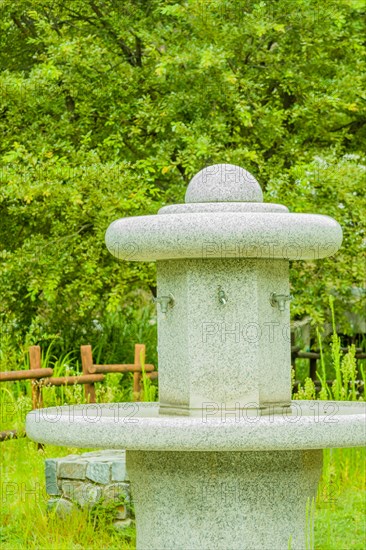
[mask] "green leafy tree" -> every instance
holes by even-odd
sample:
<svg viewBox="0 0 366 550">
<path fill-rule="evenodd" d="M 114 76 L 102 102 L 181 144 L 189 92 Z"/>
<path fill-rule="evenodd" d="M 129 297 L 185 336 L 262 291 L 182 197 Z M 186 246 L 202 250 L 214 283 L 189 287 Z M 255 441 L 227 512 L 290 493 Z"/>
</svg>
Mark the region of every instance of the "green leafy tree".
<svg viewBox="0 0 366 550">
<path fill-rule="evenodd" d="M 361 287 L 364 276 L 360 245 L 365 237 L 361 217 L 365 215 L 363 152 L 366 134 L 365 59 L 365 1 L 280 0 L 264 2 L 229 0 L 188 0 L 184 2 L 145 0 L 2 0 L 0 24 L 0 111 L 1 145 L 0 234 L 2 244 L 0 278 L 2 297 L 0 312 L 5 331 L 28 336 L 29 342 L 62 334 L 66 347 L 88 337 L 92 321 L 119 310 L 141 289 L 154 286 L 154 266 L 116 262 L 104 247 L 104 232 L 111 221 L 122 216 L 155 213 L 163 203 L 182 201 L 187 183 L 194 173 L 209 163 L 226 162 L 242 165 L 259 178 L 267 199 L 285 203 L 294 211 L 313 211 L 333 215 L 345 229 L 345 245 L 335 260 L 293 265 L 292 281 L 296 292 L 295 314 L 309 313 L 318 321 L 327 303 L 327 294 L 332 291 L 347 308 L 350 289 Z M 360 312 L 362 302 L 352 299 Z"/>
</svg>

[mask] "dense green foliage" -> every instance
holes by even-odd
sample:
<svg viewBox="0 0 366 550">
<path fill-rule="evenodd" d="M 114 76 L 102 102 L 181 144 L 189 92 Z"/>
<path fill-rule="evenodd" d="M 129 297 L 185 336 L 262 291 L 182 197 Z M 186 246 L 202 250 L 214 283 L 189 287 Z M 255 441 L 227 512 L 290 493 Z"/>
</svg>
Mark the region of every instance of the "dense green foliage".
<svg viewBox="0 0 366 550">
<path fill-rule="evenodd" d="M 362 286 L 365 271 L 361 248 L 365 238 L 362 216 L 366 217 L 364 147 L 366 134 L 365 59 L 365 2 L 361 0 L 283 0 L 263 2 L 248 0 L 188 0 L 184 2 L 139 0 L 1 0 L 0 27 L 0 125 L 2 136 L 0 147 L 0 220 L 1 258 L 0 270 L 2 342 L 13 341 L 13 333 L 27 343 L 62 335 L 64 348 L 93 339 L 93 319 L 103 323 L 106 316 L 116 315 L 137 298 L 143 301 L 154 282 L 154 266 L 117 262 L 104 247 L 104 231 L 116 217 L 153 213 L 165 202 L 182 201 L 189 178 L 205 164 L 227 162 L 242 165 L 256 176 L 266 193 L 266 200 L 283 202 L 293 210 L 326 213 L 335 217 L 344 227 L 345 243 L 340 254 L 326 261 L 293 263 L 294 314 L 308 313 L 319 322 L 330 291 L 340 302 L 349 303 L 351 289 Z M 362 301 L 354 299 L 354 311 L 362 311 Z"/>
</svg>

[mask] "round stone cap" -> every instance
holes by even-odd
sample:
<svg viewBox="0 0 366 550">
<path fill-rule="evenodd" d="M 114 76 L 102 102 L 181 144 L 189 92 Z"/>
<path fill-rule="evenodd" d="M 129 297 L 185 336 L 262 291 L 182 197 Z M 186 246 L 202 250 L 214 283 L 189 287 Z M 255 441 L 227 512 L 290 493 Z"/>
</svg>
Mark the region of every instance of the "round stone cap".
<svg viewBox="0 0 366 550">
<path fill-rule="evenodd" d="M 272 203 L 264 203 L 261 189 L 255 178 L 246 170 L 238 166 L 227 164 L 218 164 L 205 168 L 193 177 L 188 186 L 185 204 L 170 205 L 160 209 L 158 215 L 123 218 L 112 223 L 107 230 L 106 239 L 107 247 L 113 255 L 121 259 L 132 261 L 150 261 L 192 258 L 262 258 L 296 260 L 303 259 L 313 260 L 330 256 L 338 250 L 342 242 L 342 230 L 338 223 L 328 216 L 311 214 L 289 213 L 286 206 Z"/>
<path fill-rule="evenodd" d="M 229 164 L 217 164 L 204 168 L 193 177 L 188 186 L 185 197 L 185 203 L 230 202 L 263 202 L 263 196 L 261 188 L 254 176 L 244 169 L 238 166 Z"/>
</svg>

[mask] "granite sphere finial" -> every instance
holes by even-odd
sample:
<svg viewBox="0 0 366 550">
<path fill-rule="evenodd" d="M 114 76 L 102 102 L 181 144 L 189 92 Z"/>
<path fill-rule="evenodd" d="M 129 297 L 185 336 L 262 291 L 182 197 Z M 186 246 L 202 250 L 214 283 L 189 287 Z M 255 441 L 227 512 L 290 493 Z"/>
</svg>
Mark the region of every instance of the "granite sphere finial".
<svg viewBox="0 0 366 550">
<path fill-rule="evenodd" d="M 185 203 L 226 202 L 263 202 L 263 196 L 261 188 L 256 179 L 247 171 L 239 166 L 228 164 L 217 164 L 204 168 L 193 177 L 188 186 L 185 197 Z"/>
</svg>

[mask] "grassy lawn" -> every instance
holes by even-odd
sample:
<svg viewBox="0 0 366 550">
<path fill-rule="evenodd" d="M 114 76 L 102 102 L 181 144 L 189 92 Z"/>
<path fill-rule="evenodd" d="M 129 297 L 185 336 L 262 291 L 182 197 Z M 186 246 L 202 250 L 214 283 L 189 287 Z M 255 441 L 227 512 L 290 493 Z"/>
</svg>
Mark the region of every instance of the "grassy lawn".
<svg viewBox="0 0 366 550">
<path fill-rule="evenodd" d="M 366 511 L 365 502 L 366 496 L 364 488 L 357 489 L 357 487 L 343 487 L 336 504 L 327 508 L 319 506 L 316 512 L 315 535 L 316 549 L 338 550 L 345 549 L 364 550 L 365 546 L 365 523 Z"/>
<path fill-rule="evenodd" d="M 320 550 L 364 550 L 366 537 L 366 496 L 365 477 L 366 451 L 363 447 L 353 449 L 336 449 L 324 451 L 324 469 L 322 479 L 319 487 L 315 519 L 315 549 Z"/>
<path fill-rule="evenodd" d="M 38 450 L 36 444 L 25 438 L 12 441 L 2 442 L 0 449 L 1 456 L 0 467 L 1 478 L 0 539 L 1 550 L 27 549 L 48 550 L 73 550 L 79 549 L 96 550 L 105 549 L 112 550 L 117 549 L 121 550 L 134 548 L 134 531 L 129 532 L 129 536 L 123 536 L 111 528 L 110 518 L 94 517 L 85 511 L 79 511 L 72 514 L 65 522 L 52 514 L 47 514 L 46 507 L 48 496 L 45 490 L 44 459 L 48 457 L 58 457 L 73 453 L 78 454 L 80 450 L 76 449 L 47 446 L 44 451 Z"/>
<path fill-rule="evenodd" d="M 84 511 L 76 512 L 66 522 L 47 514 L 46 509 L 47 496 L 45 491 L 44 462 L 45 457 L 57 457 L 82 451 L 75 449 L 46 446 L 44 451 L 38 450 L 36 444 L 26 439 L 3 442 L 0 447 L 1 459 L 0 465 L 1 481 L 1 517 L 0 540 L 2 550 L 26 549 L 48 550 L 99 549 L 131 549 L 135 547 L 134 533 L 132 530 L 124 535 L 111 530 L 109 518 L 96 518 Z M 366 533 L 366 498 L 364 472 L 365 449 L 336 449 L 324 451 L 324 472 L 319 488 L 315 518 L 315 549 L 320 550 L 363 550 Z"/>
</svg>

